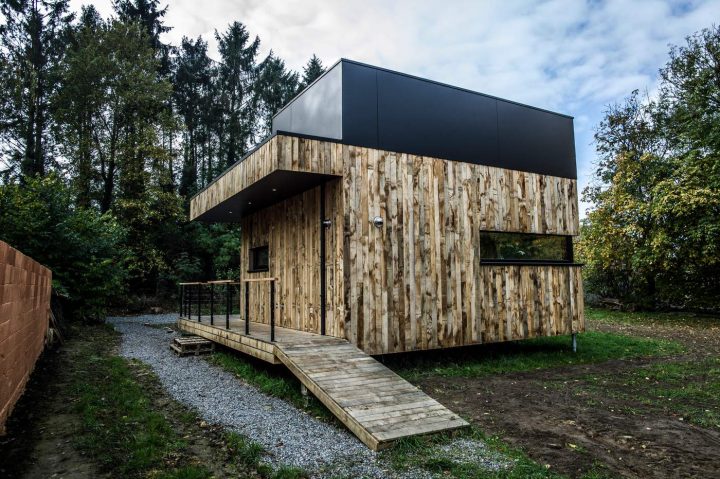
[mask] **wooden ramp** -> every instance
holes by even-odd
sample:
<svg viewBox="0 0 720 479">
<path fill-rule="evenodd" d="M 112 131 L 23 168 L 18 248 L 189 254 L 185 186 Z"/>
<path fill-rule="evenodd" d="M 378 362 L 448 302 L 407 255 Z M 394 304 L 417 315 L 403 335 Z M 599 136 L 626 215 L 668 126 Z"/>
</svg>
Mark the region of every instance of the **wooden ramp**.
<svg viewBox="0 0 720 479">
<path fill-rule="evenodd" d="M 290 370 L 329 410 L 370 448 L 378 450 L 403 437 L 445 431 L 467 426 L 467 422 L 377 361 L 344 339 L 276 327 L 276 342 L 270 342 L 269 325 L 251 322 L 250 334 L 245 334 L 245 322 L 236 314 L 227 319 L 216 317 L 214 323 L 208 315 L 193 319 L 179 318 L 178 327 L 186 333 L 194 334 L 274 364 L 285 364 Z"/>
<path fill-rule="evenodd" d="M 346 340 L 324 336 L 315 336 L 300 342 L 276 342 L 275 354 L 326 407 L 371 449 L 378 450 L 403 437 L 449 430 L 467 426 L 467 422 Z"/>
</svg>

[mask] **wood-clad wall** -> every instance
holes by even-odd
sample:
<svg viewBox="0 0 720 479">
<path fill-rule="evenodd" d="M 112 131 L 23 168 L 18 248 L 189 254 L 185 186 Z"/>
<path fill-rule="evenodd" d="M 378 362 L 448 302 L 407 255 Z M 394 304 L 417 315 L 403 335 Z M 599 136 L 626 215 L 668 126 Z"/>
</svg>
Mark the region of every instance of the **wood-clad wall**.
<svg viewBox="0 0 720 479">
<path fill-rule="evenodd" d="M 320 333 L 320 186 L 244 218 L 242 224 L 241 263 L 241 279 L 269 277 L 276 277 L 276 325 L 303 331 Z M 342 211 L 339 179 L 326 184 L 325 217 L 331 220 L 333 226 L 326 230 L 326 285 L 327 291 L 326 334 L 344 338 L 343 320 L 344 312 L 343 277 L 342 272 L 343 260 Z M 269 323 L 269 282 L 252 282 L 250 286 L 250 317 L 252 321 Z M 269 272 L 248 273 L 249 249 L 265 245 L 269 246 Z M 244 313 L 244 289 L 241 293 L 240 306 Z"/>
<path fill-rule="evenodd" d="M 487 265 L 480 263 L 480 232 L 493 231 L 577 235 L 579 228 L 576 180 L 280 135 L 271 140 L 193 200 L 195 216 L 278 168 L 341 175 L 341 179 L 326 182 L 325 208 L 332 225 L 326 232 L 327 334 L 346 338 L 371 354 L 456 346 L 584 331 L 581 272 L 579 266 Z M 277 276 L 276 317 L 277 325 L 310 332 L 320 332 L 319 287 L 320 187 L 248 216 L 242 223 L 241 277 Z M 251 320 L 269 322 L 267 282 L 251 285 Z M 269 245 L 270 267 L 269 273 L 246 273 L 249 247 Z M 379 229 L 370 224 L 373 216 L 383 217 L 385 224 Z"/>
<path fill-rule="evenodd" d="M 348 147 L 345 154 L 344 199 L 347 242 L 346 297 L 346 331 L 349 339 L 371 354 L 457 346 L 478 342 L 526 338 L 537 334 L 559 334 L 572 331 L 574 324 L 581 328 L 581 319 L 572 320 L 582 313 L 579 268 L 541 266 L 491 267 L 480 264 L 480 231 L 499 231 L 575 235 L 578 231 L 576 180 L 357 147 Z M 371 225 L 371 218 L 381 216 L 385 222 L 381 230 Z M 529 304 L 534 306 L 533 312 L 526 311 Z"/>
</svg>

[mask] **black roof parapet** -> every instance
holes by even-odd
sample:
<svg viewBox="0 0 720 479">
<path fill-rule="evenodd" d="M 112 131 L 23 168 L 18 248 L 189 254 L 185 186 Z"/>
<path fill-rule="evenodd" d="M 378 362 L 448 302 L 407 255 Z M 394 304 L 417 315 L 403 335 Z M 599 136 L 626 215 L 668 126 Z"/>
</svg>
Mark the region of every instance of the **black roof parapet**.
<svg viewBox="0 0 720 479">
<path fill-rule="evenodd" d="M 331 139 L 347 144 L 485 165 L 575 179 L 577 175 L 572 117 L 440 83 L 348 60 L 342 59 L 291 101 L 273 119 L 273 132 L 282 131 Z"/>
</svg>

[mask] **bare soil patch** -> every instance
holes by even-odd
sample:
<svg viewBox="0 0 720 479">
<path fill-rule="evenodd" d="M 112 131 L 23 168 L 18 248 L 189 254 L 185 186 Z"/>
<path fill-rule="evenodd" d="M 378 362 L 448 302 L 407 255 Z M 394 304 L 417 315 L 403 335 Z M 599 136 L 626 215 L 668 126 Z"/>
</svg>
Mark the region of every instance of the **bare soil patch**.
<svg viewBox="0 0 720 479">
<path fill-rule="evenodd" d="M 703 321 L 678 324 L 665 322 L 640 324 L 592 321 L 588 329 L 679 341 L 687 347 L 687 354 L 668 358 L 614 360 L 598 364 L 570 366 L 545 370 L 474 378 L 456 377 L 428 377 L 418 380 L 421 387 L 431 395 L 472 421 L 483 430 L 525 450 L 529 457 L 557 472 L 579 478 L 590 471 L 604 471 L 608 476 L 673 478 L 684 477 L 720 477 L 720 427 L 701 427 L 691 423 L 678 410 L 671 397 L 654 398 L 649 382 L 660 388 L 664 385 L 642 373 L 687 361 L 688 369 L 704 361 L 716 361 L 720 353 L 720 328 L 717 323 Z M 704 380 L 701 372 L 688 377 L 688 387 L 693 387 L 692 382 Z M 674 384 L 682 393 L 685 387 Z"/>
</svg>

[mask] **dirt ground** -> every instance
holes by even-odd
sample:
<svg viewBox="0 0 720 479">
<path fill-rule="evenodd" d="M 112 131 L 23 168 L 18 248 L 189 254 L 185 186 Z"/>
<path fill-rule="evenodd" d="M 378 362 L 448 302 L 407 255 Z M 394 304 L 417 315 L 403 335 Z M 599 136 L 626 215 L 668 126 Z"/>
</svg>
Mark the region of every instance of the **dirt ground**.
<svg viewBox="0 0 720 479">
<path fill-rule="evenodd" d="M 697 324 L 683 325 L 662 323 L 637 325 L 591 322 L 587 329 L 674 340 L 686 345 L 687 353 L 679 357 L 636 360 L 619 360 L 593 365 L 580 365 L 535 372 L 507 374 L 474 379 L 464 378 L 426 378 L 419 383 L 424 390 L 457 412 L 472 419 L 481 429 L 523 449 L 532 459 L 570 477 L 579 477 L 594 468 L 611 476 L 638 478 L 720 477 L 720 430 L 698 427 L 673 414 L 660 411 L 632 399 L 638 369 L 663 361 L 697 361 L 720 356 L 720 325 Z M 587 380 L 596 374 L 612 378 L 612 390 L 594 387 Z"/>
<path fill-rule="evenodd" d="M 45 352 L 38 363 L 24 394 L 8 422 L 8 434 L 0 439 L 0 478 L 45 479 L 49 478 L 98 479 L 111 477 L 92 459 L 78 451 L 74 441 L 81 426 L 81 420 L 74 406 L 75 399 L 72 390 L 73 377 L 84 374 L 79 356 L 87 356 L 89 342 L 102 342 L 99 348 L 107 348 L 105 354 L 115 354 L 117 338 L 108 340 L 108 334 L 87 334 L 93 328 L 87 328 L 82 335 L 76 335 L 59 349 Z M 192 464 L 203 465 L 215 477 L 237 477 L 260 478 L 258 473 L 228 460 L 229 453 L 221 427 L 200 421 L 183 406 L 172 400 L 147 368 L 132 362 L 135 378 L 152 397 L 151 407 L 161 411 L 172 427 L 187 444 L 182 453 L 164 459 L 168 467 Z"/>
</svg>

